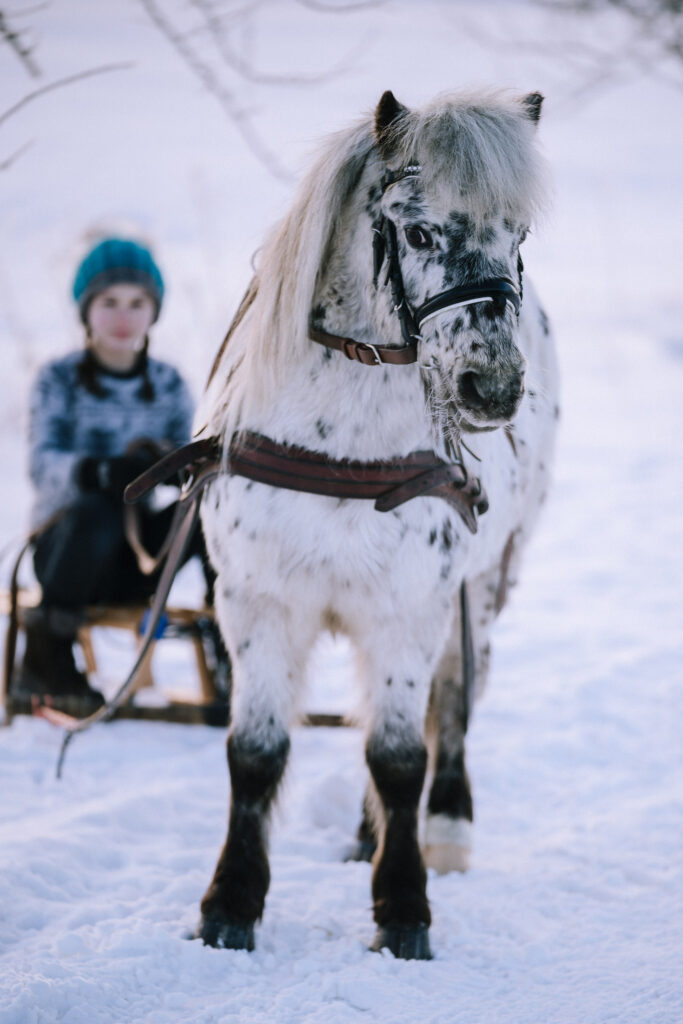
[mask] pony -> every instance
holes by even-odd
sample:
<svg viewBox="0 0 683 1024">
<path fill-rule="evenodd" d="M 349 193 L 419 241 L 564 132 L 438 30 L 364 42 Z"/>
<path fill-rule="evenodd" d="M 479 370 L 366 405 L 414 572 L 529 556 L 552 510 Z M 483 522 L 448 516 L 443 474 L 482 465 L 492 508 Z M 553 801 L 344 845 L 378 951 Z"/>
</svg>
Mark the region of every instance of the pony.
<svg viewBox="0 0 683 1024">
<path fill-rule="evenodd" d="M 523 272 L 520 245 L 546 202 L 545 167 L 534 145 L 543 96 L 480 91 L 442 96 L 423 109 L 409 109 L 386 91 L 373 114 L 330 137 L 283 220 L 271 231 L 260 253 L 258 268 L 215 361 L 199 414 L 202 428 L 223 439 L 224 469 L 204 494 L 200 516 L 216 573 L 214 606 L 234 670 L 232 718 L 227 744 L 231 789 L 228 835 L 202 905 L 196 936 L 211 946 L 251 950 L 269 886 L 268 831 L 273 802 L 287 762 L 291 731 L 310 650 L 323 629 L 348 636 L 364 701 L 361 716 L 369 778 L 357 853 L 373 856 L 372 893 L 376 933 L 370 948 L 410 960 L 431 957 L 426 865 L 442 872 L 466 867 L 473 808 L 463 748 L 469 713 L 487 678 L 490 627 L 503 605 L 547 489 L 558 410 L 556 364 L 548 320 Z M 280 452 L 292 452 L 360 480 L 367 467 L 403 466 L 427 452 L 450 491 L 430 489 L 424 472 L 416 496 L 384 508 L 361 497 L 294 489 L 239 474 L 240 439 L 255 436 Z M 432 775 L 422 839 L 418 827 L 421 795 L 428 772 Z"/>
</svg>

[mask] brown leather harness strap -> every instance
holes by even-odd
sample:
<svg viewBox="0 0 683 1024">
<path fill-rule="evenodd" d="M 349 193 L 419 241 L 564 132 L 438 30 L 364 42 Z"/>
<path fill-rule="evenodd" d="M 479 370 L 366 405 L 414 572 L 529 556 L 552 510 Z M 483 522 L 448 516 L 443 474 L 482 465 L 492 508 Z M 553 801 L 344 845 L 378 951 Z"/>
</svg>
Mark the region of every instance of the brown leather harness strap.
<svg viewBox="0 0 683 1024">
<path fill-rule="evenodd" d="M 415 342 L 399 347 L 376 345 L 360 342 L 350 338 L 330 334 L 310 327 L 309 332 L 309 338 L 313 341 L 326 347 L 341 351 L 348 359 L 360 362 L 364 365 L 372 366 L 385 364 L 404 365 L 415 363 L 417 359 L 417 346 Z"/>
<path fill-rule="evenodd" d="M 462 463 L 446 463 L 431 451 L 417 451 L 391 461 L 365 462 L 331 460 L 326 454 L 299 447 L 277 443 L 259 434 L 247 432 L 232 441 L 223 471 L 276 487 L 346 499 L 374 499 L 376 511 L 387 512 L 416 497 L 429 496 L 446 500 L 459 514 L 472 534 L 477 530 L 476 513 L 485 513 L 488 504 L 478 479 L 469 476 Z M 194 442 L 165 457 L 130 484 L 125 493 L 125 501 L 130 504 L 178 471 L 189 470 L 193 475 L 199 470 L 221 466 L 222 450 L 218 438 L 213 437 Z"/>
<path fill-rule="evenodd" d="M 211 463 L 220 461 L 222 449 L 218 438 L 210 437 L 184 445 L 160 459 L 127 486 L 124 493 L 124 501 L 128 504 L 133 504 L 155 487 L 174 477 L 183 470 L 196 471 Z"/>
</svg>

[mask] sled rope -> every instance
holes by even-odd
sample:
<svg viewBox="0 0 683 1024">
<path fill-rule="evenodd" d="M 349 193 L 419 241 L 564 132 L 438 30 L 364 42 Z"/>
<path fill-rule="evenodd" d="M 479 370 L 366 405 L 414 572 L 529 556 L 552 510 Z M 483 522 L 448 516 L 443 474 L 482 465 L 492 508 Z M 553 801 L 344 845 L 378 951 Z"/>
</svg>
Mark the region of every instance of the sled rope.
<svg viewBox="0 0 683 1024">
<path fill-rule="evenodd" d="M 68 748 L 74 736 L 85 731 L 96 723 L 109 720 L 132 693 L 140 670 L 154 637 L 165 608 L 167 599 L 178 568 L 197 521 L 201 494 L 204 488 L 219 473 L 218 464 L 211 463 L 199 471 L 183 488 L 178 504 L 181 510 L 175 520 L 175 533 L 169 546 L 163 570 L 150 609 L 137 658 L 126 679 L 109 702 L 85 719 L 79 720 L 47 708 L 41 709 L 41 715 L 55 724 L 66 728 L 57 763 L 56 776 L 60 779 Z"/>
</svg>

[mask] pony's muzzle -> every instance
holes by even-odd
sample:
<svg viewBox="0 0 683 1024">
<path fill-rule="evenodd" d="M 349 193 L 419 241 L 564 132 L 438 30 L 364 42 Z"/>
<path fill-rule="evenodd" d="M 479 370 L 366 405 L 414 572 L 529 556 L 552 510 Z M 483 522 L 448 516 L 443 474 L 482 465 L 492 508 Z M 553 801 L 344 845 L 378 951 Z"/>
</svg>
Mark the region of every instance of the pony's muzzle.
<svg viewBox="0 0 683 1024">
<path fill-rule="evenodd" d="M 509 422 L 515 416 L 524 393 L 524 370 L 515 371 L 504 376 L 490 371 L 466 370 L 457 377 L 457 397 L 460 410 L 465 414 L 466 418 L 488 423 Z"/>
</svg>

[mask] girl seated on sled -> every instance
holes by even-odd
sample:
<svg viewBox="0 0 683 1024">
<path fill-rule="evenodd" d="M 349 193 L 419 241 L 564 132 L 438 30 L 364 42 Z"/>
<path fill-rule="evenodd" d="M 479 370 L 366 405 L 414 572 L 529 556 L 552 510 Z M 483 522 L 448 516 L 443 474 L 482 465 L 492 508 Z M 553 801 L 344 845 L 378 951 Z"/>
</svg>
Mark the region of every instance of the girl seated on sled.
<svg viewBox="0 0 683 1024">
<path fill-rule="evenodd" d="M 42 603 L 26 618 L 26 655 L 9 691 L 16 700 L 37 699 L 78 715 L 90 713 L 103 703 L 102 695 L 91 687 L 74 662 L 73 645 L 85 605 L 144 601 L 154 591 L 158 575 L 143 575 L 125 536 L 123 494 L 125 486 L 158 458 L 161 448 L 175 447 L 189 440 L 193 408 L 189 390 L 175 367 L 148 356 L 149 330 L 158 318 L 164 294 L 163 278 L 148 248 L 129 239 L 106 238 L 84 257 L 76 272 L 73 293 L 85 331 L 85 347 L 42 367 L 33 386 L 30 404 L 30 475 L 35 491 L 32 524 L 41 528 L 34 545 L 34 568 L 42 589 Z M 158 511 L 140 506 L 140 535 L 147 552 L 157 553 L 168 531 L 174 506 Z M 209 584 L 211 572 L 206 561 L 201 534 L 197 531 L 186 555 L 200 554 Z"/>
</svg>

